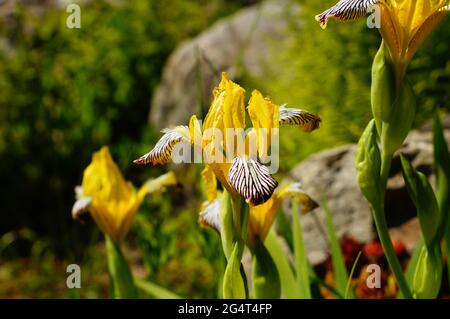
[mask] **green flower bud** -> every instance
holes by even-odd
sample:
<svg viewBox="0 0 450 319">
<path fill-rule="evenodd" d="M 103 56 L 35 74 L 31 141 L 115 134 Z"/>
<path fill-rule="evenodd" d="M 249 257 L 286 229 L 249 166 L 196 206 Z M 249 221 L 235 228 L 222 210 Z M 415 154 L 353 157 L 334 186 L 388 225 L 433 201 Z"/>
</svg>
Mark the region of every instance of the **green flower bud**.
<svg viewBox="0 0 450 319">
<path fill-rule="evenodd" d="M 442 274 L 443 268 L 440 247 L 439 243 L 435 243 L 432 248 L 427 248 L 427 246 L 423 246 L 416 268 L 413 278 L 413 294 L 414 298 L 426 298 L 433 299 L 437 297 L 441 286 Z"/>
<path fill-rule="evenodd" d="M 405 182 L 408 192 L 416 207 L 421 228 L 421 229 L 426 245 L 430 248 L 436 237 L 441 221 L 441 216 L 437 201 L 432 188 L 425 175 L 422 173 L 415 170 L 403 155 L 401 155 L 402 170 Z"/>
<path fill-rule="evenodd" d="M 380 152 L 377 144 L 376 137 L 375 120 L 371 120 L 362 135 L 358 143 L 356 153 L 356 167 L 357 179 L 360 189 L 369 202 L 373 205 L 378 205 L 381 201 L 382 191 L 380 183 L 380 175 L 381 163 Z"/>
<path fill-rule="evenodd" d="M 395 98 L 395 75 L 392 64 L 389 60 L 386 59 L 386 50 L 384 43 L 382 43 L 374 59 L 372 67 L 371 99 L 372 111 L 378 132 L 381 136 L 382 128 L 382 122 L 387 121 L 389 117 Z"/>
<path fill-rule="evenodd" d="M 381 139 L 382 148 L 384 154 L 392 155 L 402 144 L 411 129 L 415 117 L 416 107 L 416 100 L 411 85 L 405 80 L 400 90 L 399 94 L 396 98 L 387 118 L 383 119 Z"/>
<path fill-rule="evenodd" d="M 270 254 L 267 249 L 259 239 L 256 239 L 253 251 L 253 289 L 254 297 L 258 299 L 280 299 L 281 287 L 279 275 L 275 264 Z"/>
</svg>

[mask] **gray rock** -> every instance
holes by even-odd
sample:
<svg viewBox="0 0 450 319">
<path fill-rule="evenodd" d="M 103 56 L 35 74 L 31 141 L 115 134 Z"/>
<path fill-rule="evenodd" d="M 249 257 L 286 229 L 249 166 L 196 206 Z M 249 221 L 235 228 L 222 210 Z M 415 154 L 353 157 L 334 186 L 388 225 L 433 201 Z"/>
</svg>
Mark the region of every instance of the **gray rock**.
<svg viewBox="0 0 450 319">
<path fill-rule="evenodd" d="M 204 115 L 211 101 L 212 89 L 218 84 L 222 70 L 228 72 L 233 79 L 237 79 L 244 71 L 255 76 L 261 75 L 270 57 L 273 44 L 283 40 L 284 29 L 287 25 L 286 16 L 297 14 L 299 7 L 290 1 L 285 0 L 281 1 L 268 1 L 243 9 L 231 16 L 221 20 L 195 38 L 184 42 L 169 58 L 164 68 L 162 76 L 162 82 L 156 90 L 151 103 L 150 122 L 153 126 L 160 128 L 187 123 L 191 114 Z"/>
<path fill-rule="evenodd" d="M 345 145 L 313 155 L 292 169 L 286 181 L 300 181 L 307 193 L 320 203 L 325 198 L 332 213 L 338 236 L 348 235 L 361 242 L 367 242 L 375 239 L 375 231 L 371 213 L 367 202 L 361 193 L 356 181 L 356 174 L 354 162 L 356 145 Z M 413 249 L 420 235 L 420 228 L 415 220 L 416 210 L 408 194 L 402 177 L 399 153 L 403 153 L 411 161 L 414 166 L 429 177 L 430 182 L 434 186 L 434 176 L 432 172 L 433 158 L 432 131 L 432 125 L 428 123 L 419 130 L 412 131 L 409 135 L 400 151 L 394 157 L 389 177 L 386 195 L 385 213 L 393 238 L 403 240 L 409 251 Z M 320 207 L 311 214 L 300 217 L 309 259 L 314 264 L 322 262 L 328 254 L 326 228 L 324 221 L 324 210 Z M 450 148 L 450 115 L 443 119 L 444 132 L 447 142 Z M 289 202 L 284 202 L 284 210 L 289 217 L 290 213 Z"/>
<path fill-rule="evenodd" d="M 332 213 L 338 236 L 346 234 L 362 242 L 367 242 L 373 240 L 375 236 L 372 227 L 372 219 L 368 204 L 359 189 L 356 179 L 356 174 L 354 162 L 356 146 L 352 145 L 347 145 L 313 155 L 294 168 L 287 179 L 301 182 L 305 191 L 314 199 L 320 203 L 325 198 Z M 309 214 L 301 216 L 301 221 L 306 248 L 311 264 L 318 264 L 326 259 L 328 250 L 328 243 L 323 208 L 319 207 Z M 289 203 L 285 202 L 284 211 L 289 213 L 291 209 L 287 207 Z"/>
</svg>

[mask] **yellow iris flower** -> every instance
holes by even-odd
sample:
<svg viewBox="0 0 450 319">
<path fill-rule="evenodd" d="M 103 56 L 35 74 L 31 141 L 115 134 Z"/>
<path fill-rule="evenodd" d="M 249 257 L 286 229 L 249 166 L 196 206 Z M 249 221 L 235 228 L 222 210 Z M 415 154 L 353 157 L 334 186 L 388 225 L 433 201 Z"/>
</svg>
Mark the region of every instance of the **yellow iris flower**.
<svg viewBox="0 0 450 319">
<path fill-rule="evenodd" d="M 407 64 L 419 47 L 449 10 L 449 0 L 341 0 L 333 7 L 316 16 L 316 20 L 325 28 L 330 18 L 342 21 L 346 21 L 351 20 L 365 16 L 371 9 L 374 5 L 378 6 L 381 14 L 380 19 L 380 32 L 389 50 L 391 58 L 397 64 Z"/>
<path fill-rule="evenodd" d="M 92 161 L 85 170 L 83 176 L 82 185 L 76 188 L 77 201 L 75 203 L 72 210 L 72 216 L 76 219 L 83 213 L 89 211 L 100 230 L 108 235 L 115 241 L 121 241 L 126 235 L 130 226 L 132 219 L 147 193 L 148 194 L 163 190 L 167 186 L 176 184 L 176 180 L 172 171 L 152 180 L 147 181 L 137 192 L 131 183 L 126 181 L 117 166 L 113 160 L 107 147 L 103 147 L 93 154 Z"/>
<path fill-rule="evenodd" d="M 243 139 L 237 138 L 244 136 L 246 127 L 245 90 L 240 86 L 229 79 L 226 73 L 222 73 L 222 80 L 213 92 L 213 101 L 202 125 L 194 114 L 190 119 L 189 126 L 177 126 L 173 128 L 162 130 L 164 134 L 152 150 L 133 162 L 140 164 L 165 164 L 171 159 L 174 148 L 178 143 L 185 142 L 189 143 L 201 154 L 206 165 L 229 193 L 233 196 L 239 195 L 244 197 L 246 201 L 254 205 L 262 204 L 268 200 L 277 186 L 277 182 L 269 173 L 268 168 L 261 163 L 260 158 L 267 154 L 272 138 L 277 137 L 277 130 L 280 125 L 297 125 L 308 133 L 319 127 L 320 117 L 306 111 L 277 105 L 256 90 L 252 93 L 247 110 L 252 126 Z"/>
</svg>

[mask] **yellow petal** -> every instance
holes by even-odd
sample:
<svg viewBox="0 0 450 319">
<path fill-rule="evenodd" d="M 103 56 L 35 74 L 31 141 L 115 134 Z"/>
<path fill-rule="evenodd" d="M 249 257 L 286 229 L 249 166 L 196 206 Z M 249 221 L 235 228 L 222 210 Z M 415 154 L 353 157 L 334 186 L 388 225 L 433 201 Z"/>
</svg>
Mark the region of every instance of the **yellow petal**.
<svg viewBox="0 0 450 319">
<path fill-rule="evenodd" d="M 443 18 L 447 13 L 443 10 L 436 12 L 427 18 L 417 29 L 412 36 L 409 42 L 407 50 L 407 54 L 406 59 L 409 60 L 411 59 L 417 50 Z"/>
<path fill-rule="evenodd" d="M 107 147 L 103 147 L 101 150 L 93 154 L 92 162 L 85 170 L 82 183 L 83 195 L 93 198 L 89 208 L 92 216 L 101 230 L 109 235 L 115 240 L 121 240 L 125 236 L 132 218 L 136 212 L 140 202 L 136 192 L 131 183 L 126 182 L 117 166 L 114 162 Z"/>
<path fill-rule="evenodd" d="M 301 188 L 299 183 L 291 183 L 286 185 L 278 187 L 270 199 L 261 205 L 250 207 L 249 230 L 250 241 L 256 237 L 263 241 L 267 235 L 275 219 L 277 211 L 284 198 L 291 198 L 301 204 L 302 208 L 302 213 L 306 213 L 312 210 L 319 205 L 307 195 Z"/>
<path fill-rule="evenodd" d="M 150 179 L 145 182 L 141 187 L 139 190 L 138 195 L 139 200 L 142 201 L 145 196 L 156 192 L 165 191 L 166 187 L 168 186 L 172 186 L 177 184 L 177 181 L 175 175 L 171 170 L 170 172 L 169 172 L 158 177 L 154 179 Z"/>
<path fill-rule="evenodd" d="M 256 133 L 258 153 L 260 157 L 268 155 L 267 153 L 271 142 L 271 137 L 274 137 L 278 135 L 278 131 L 273 129 L 278 129 L 279 125 L 279 117 L 278 106 L 273 103 L 269 98 L 264 98 L 260 91 L 254 90 L 249 102 L 248 110 L 252 125 Z M 252 138 L 250 134 L 248 138 Z"/>
<path fill-rule="evenodd" d="M 207 196 L 209 202 L 210 202 L 214 201 L 217 197 L 217 182 L 216 177 L 213 170 L 210 166 L 206 165 L 201 174 L 205 183 Z"/>
</svg>

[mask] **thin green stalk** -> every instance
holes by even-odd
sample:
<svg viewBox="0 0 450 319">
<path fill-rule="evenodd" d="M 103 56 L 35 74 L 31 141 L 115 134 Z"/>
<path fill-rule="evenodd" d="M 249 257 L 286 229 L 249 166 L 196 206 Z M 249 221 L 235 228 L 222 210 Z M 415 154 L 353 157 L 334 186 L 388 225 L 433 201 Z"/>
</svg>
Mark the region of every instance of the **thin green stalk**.
<svg viewBox="0 0 450 319">
<path fill-rule="evenodd" d="M 397 257 L 390 238 L 387 224 L 384 211 L 384 201 L 386 186 L 392 159 L 392 155 L 383 154 L 381 167 L 382 197 L 382 202 L 372 206 L 373 215 L 379 238 L 384 250 L 386 258 L 395 277 L 400 290 L 405 298 L 412 299 L 413 297 L 408 284 L 404 275 L 399 261 Z"/>
<path fill-rule="evenodd" d="M 403 273 L 400 263 L 396 255 L 390 238 L 386 221 L 384 214 L 383 205 L 378 205 L 381 207 L 376 207 L 372 206 L 374 219 L 376 225 L 377 231 L 379 238 L 384 250 L 386 258 L 395 277 L 400 290 L 401 290 L 404 297 L 409 299 L 413 298 L 410 290 L 406 280 Z"/>
</svg>

